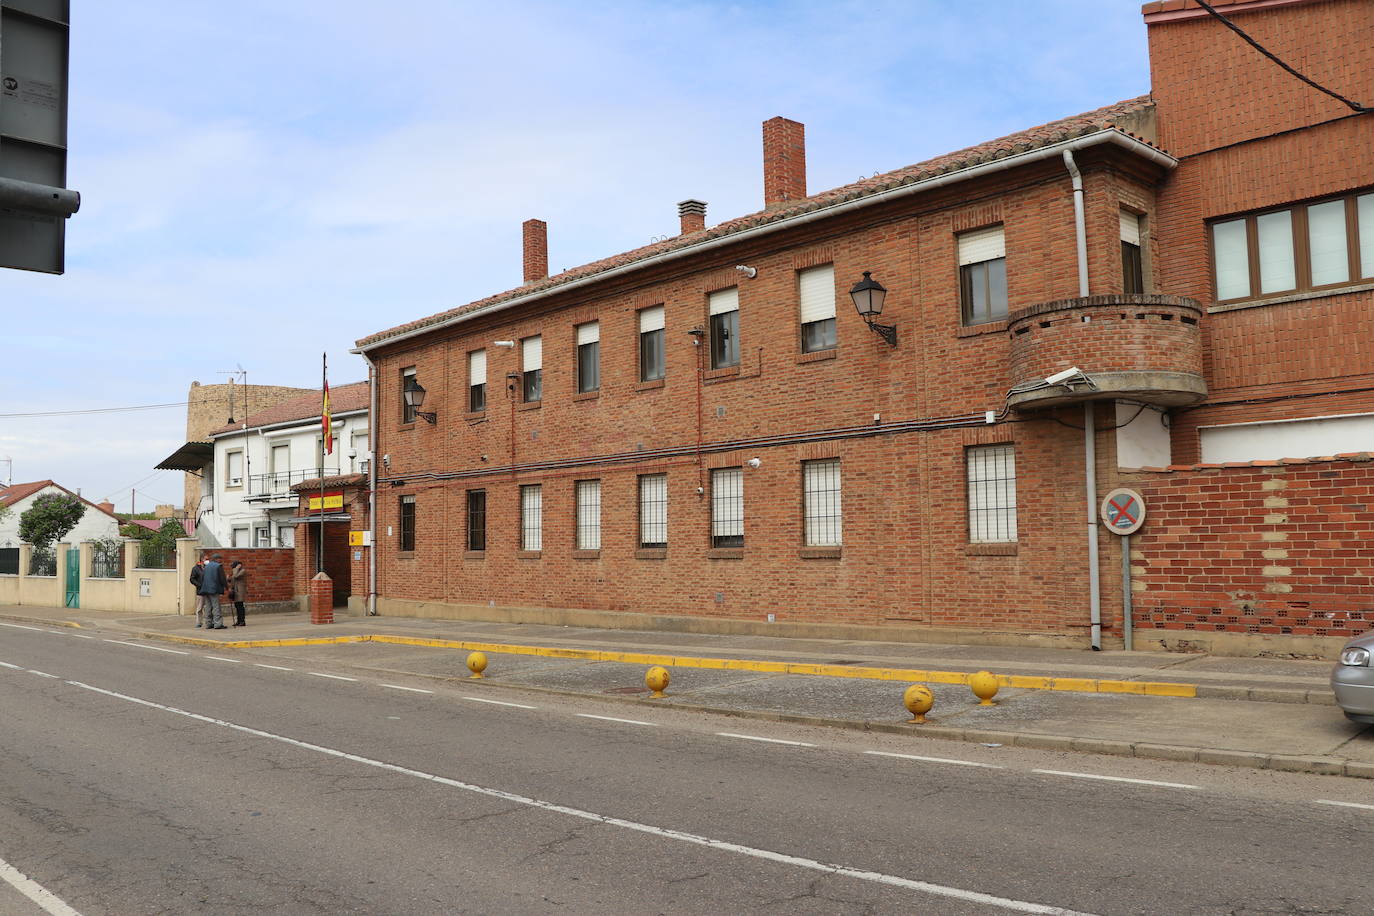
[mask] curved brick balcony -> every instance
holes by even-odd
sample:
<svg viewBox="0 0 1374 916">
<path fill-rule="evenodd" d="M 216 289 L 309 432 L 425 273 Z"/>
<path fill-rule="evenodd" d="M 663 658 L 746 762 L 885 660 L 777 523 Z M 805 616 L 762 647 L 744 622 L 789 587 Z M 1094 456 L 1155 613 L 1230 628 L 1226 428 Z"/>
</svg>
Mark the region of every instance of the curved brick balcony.
<svg viewBox="0 0 1374 916">
<path fill-rule="evenodd" d="M 1207 396 L 1202 366 L 1201 306 L 1193 299 L 1169 295 L 1121 294 L 1083 297 L 1042 303 L 1014 312 L 1009 317 L 1012 392 L 1008 406 L 1025 409 L 1054 406 L 1094 399 L 1129 399 L 1164 406 L 1179 406 L 1199 402 Z M 1046 386 L 1043 379 L 1076 366 L 1096 385 Z"/>
</svg>

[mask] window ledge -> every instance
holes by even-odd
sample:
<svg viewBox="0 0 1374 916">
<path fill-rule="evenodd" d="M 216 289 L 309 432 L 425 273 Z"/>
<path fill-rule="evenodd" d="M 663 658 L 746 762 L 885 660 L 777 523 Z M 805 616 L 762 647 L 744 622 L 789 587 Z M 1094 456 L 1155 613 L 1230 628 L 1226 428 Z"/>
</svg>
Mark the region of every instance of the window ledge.
<svg viewBox="0 0 1374 916">
<path fill-rule="evenodd" d="M 1352 293 L 1374 290 L 1374 282 L 1362 282 L 1356 284 L 1343 286 L 1339 288 L 1328 288 L 1290 293 L 1258 299 L 1212 305 L 1206 308 L 1207 314 L 1212 314 L 1244 309 L 1311 300 Z"/>
<path fill-rule="evenodd" d="M 734 366 L 712 369 L 708 369 L 704 371 L 704 379 L 709 381 L 714 379 L 729 378 L 738 376 L 740 372 L 740 367 L 736 365 Z"/>
<path fill-rule="evenodd" d="M 706 557 L 713 559 L 743 559 L 744 555 L 744 548 L 709 548 L 706 552 Z"/>
<path fill-rule="evenodd" d="M 486 550 L 464 550 L 463 555 L 464 559 L 473 559 L 480 560 L 485 558 Z"/>
<path fill-rule="evenodd" d="M 536 400 L 518 403 L 516 409 L 519 411 L 525 411 L 539 409 L 542 405 L 542 400 Z"/>
<path fill-rule="evenodd" d="M 803 364 L 812 363 L 835 359 L 839 353 L 837 347 L 828 349 L 809 352 L 804 352 L 798 355 L 797 364 Z"/>
<path fill-rule="evenodd" d="M 397 559 L 410 559 L 412 560 L 416 558 L 416 551 L 412 550 L 407 551 L 405 550 L 398 550 L 395 555 Z"/>
<path fill-rule="evenodd" d="M 803 559 L 841 559 L 843 547 L 835 547 L 802 547 L 799 551 L 799 557 Z"/>
<path fill-rule="evenodd" d="M 1008 326 L 1008 322 L 1005 318 L 1000 320 L 970 325 L 961 325 L 955 335 L 960 338 L 971 337 L 1005 332 Z"/>
<path fill-rule="evenodd" d="M 635 550 L 634 556 L 638 559 L 667 559 L 668 552 L 666 548 L 640 548 Z"/>
<path fill-rule="evenodd" d="M 601 549 L 574 549 L 571 556 L 575 559 L 599 559 L 601 555 Z"/>
<path fill-rule="evenodd" d="M 414 420 L 409 421 L 404 421 L 396 428 L 402 431 L 415 429 L 418 423 Z"/>
<path fill-rule="evenodd" d="M 600 395 L 600 391 L 599 390 L 579 393 L 574 395 L 572 400 L 575 402 L 588 401 L 597 399 Z"/>
<path fill-rule="evenodd" d="M 516 557 L 519 559 L 540 559 L 542 556 L 542 551 L 538 550 L 522 550 L 517 552 Z"/>
<path fill-rule="evenodd" d="M 655 380 L 642 381 L 636 384 L 634 390 L 641 391 L 660 389 L 665 386 L 665 378 L 653 379 Z"/>
<path fill-rule="evenodd" d="M 970 543 L 965 546 L 965 554 L 969 556 L 1014 556 L 1018 554 L 1018 544 L 1014 542 L 1006 542 L 1004 543 Z"/>
<path fill-rule="evenodd" d="M 463 413 L 463 419 L 468 422 L 481 421 L 486 419 L 486 413 L 485 409 L 480 411 L 468 411 Z"/>
</svg>

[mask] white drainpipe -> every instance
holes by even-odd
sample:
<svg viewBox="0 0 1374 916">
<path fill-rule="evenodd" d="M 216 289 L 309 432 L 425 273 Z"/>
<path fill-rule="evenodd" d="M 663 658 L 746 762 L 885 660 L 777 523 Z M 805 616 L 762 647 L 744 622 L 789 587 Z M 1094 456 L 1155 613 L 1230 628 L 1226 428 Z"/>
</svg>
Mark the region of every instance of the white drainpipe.
<svg viewBox="0 0 1374 916">
<path fill-rule="evenodd" d="M 1097 518 L 1095 432 L 1094 402 L 1088 399 L 1084 404 L 1085 487 L 1090 600 L 1091 647 L 1095 651 L 1101 651 L 1101 618 Z M 1074 199 L 1076 242 L 1080 297 L 1090 296 L 1089 289 L 1085 218 L 1082 177 L 1073 157 L 1072 150 L 1067 148 L 1063 150 L 1063 160 L 1071 176 Z"/>
<path fill-rule="evenodd" d="M 368 365 L 369 391 L 370 395 L 368 421 L 369 428 L 368 439 L 370 457 L 368 461 L 369 488 L 368 495 L 369 517 L 368 576 L 368 594 L 366 614 L 373 617 L 377 614 L 376 555 L 377 546 L 376 523 L 377 451 L 377 440 L 380 424 L 378 418 L 378 381 L 375 363 L 365 352 L 359 353 Z"/>
</svg>

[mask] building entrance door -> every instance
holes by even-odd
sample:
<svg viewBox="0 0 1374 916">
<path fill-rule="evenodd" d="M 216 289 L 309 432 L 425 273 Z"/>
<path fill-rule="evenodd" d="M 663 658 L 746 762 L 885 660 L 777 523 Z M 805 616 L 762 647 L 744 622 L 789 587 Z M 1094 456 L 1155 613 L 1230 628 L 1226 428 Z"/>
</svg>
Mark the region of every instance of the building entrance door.
<svg viewBox="0 0 1374 916">
<path fill-rule="evenodd" d="M 66 554 L 65 585 L 65 608 L 79 608 L 80 578 L 80 548 L 74 545 Z"/>
</svg>

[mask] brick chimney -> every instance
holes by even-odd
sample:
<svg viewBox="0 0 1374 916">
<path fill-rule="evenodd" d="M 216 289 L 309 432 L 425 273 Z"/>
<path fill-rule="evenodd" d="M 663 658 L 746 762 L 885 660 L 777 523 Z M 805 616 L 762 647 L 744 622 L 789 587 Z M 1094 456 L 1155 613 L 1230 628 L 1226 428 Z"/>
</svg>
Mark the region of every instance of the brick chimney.
<svg viewBox="0 0 1374 916">
<path fill-rule="evenodd" d="M 114 504 L 109 501 L 103 501 L 96 504 L 99 509 L 112 515 L 114 511 Z"/>
<path fill-rule="evenodd" d="M 547 223 L 537 219 L 529 219 L 522 224 L 523 236 L 523 277 L 525 284 L 546 278 L 548 274 Z"/>
<path fill-rule="evenodd" d="M 705 224 L 706 202 L 691 199 L 680 202 L 678 206 L 682 235 L 704 230 Z"/>
<path fill-rule="evenodd" d="M 802 123 L 781 117 L 775 117 L 763 123 L 764 186 L 765 206 L 770 209 L 806 197 L 806 176 L 804 127 Z"/>
</svg>

